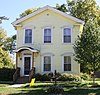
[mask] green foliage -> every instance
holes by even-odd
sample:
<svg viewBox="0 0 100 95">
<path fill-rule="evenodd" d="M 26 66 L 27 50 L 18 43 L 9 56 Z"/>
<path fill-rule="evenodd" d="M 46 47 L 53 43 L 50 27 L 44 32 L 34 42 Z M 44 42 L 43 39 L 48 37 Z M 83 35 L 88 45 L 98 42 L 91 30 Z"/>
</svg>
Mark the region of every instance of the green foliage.
<svg viewBox="0 0 100 95">
<path fill-rule="evenodd" d="M 51 87 L 47 88 L 47 93 L 52 94 L 61 94 L 65 91 L 63 89 L 60 85 L 52 85 L 54 86 L 49 86 Z"/>
<path fill-rule="evenodd" d="M 36 81 L 50 81 L 51 78 L 50 77 L 48 74 L 44 74 L 42 75 L 38 73 L 36 74 L 35 75 Z"/>
<path fill-rule="evenodd" d="M 38 73 L 36 74 L 35 75 L 36 81 L 41 81 L 42 77 L 43 76 L 39 73 Z"/>
<path fill-rule="evenodd" d="M 24 11 L 24 12 L 20 14 L 20 18 L 24 17 L 40 9 L 41 8 L 33 8 L 35 9 L 31 8 Z"/>
<path fill-rule="evenodd" d="M 12 62 L 8 53 L 8 51 L 6 51 L 4 47 L 5 39 L 7 39 L 5 32 L 6 31 L 2 28 L 0 28 L 0 68 L 4 67 L 13 68 L 14 66 Z M 6 43 L 7 45 L 7 42 Z"/>
<path fill-rule="evenodd" d="M 13 81 L 13 75 L 15 71 L 15 69 L 7 68 L 0 68 L 0 81 Z"/>
<path fill-rule="evenodd" d="M 57 81 L 80 81 L 82 79 L 77 75 L 64 73 L 62 74 L 60 75 L 62 76 L 58 77 Z"/>
<path fill-rule="evenodd" d="M 49 78 L 48 74 L 43 74 L 42 77 L 41 81 L 50 81 L 50 76 Z"/>
<path fill-rule="evenodd" d="M 72 16 L 73 15 L 75 17 L 76 17 L 82 20 L 86 23 L 88 22 L 86 21 L 92 20 L 90 21 L 95 21 L 97 24 L 100 19 L 100 11 L 97 5 L 95 0 L 79 0 L 76 2 L 77 1 L 72 1 L 70 2 L 69 0 L 68 7 L 69 5 L 69 10 Z"/>
<path fill-rule="evenodd" d="M 89 75 L 86 73 L 81 73 L 80 75 L 81 79 L 86 80 L 90 80 L 91 79 L 90 75 Z"/>
<path fill-rule="evenodd" d="M 67 7 L 66 9 L 66 4 L 62 4 L 61 6 L 58 4 L 56 4 L 56 9 L 66 13 L 67 11 L 68 13 Z"/>
<path fill-rule="evenodd" d="M 0 46 L 2 46 L 5 38 L 6 37 L 6 33 L 4 32 L 6 32 L 1 26 L 0 29 Z"/>
<path fill-rule="evenodd" d="M 86 71 L 88 69 L 90 71 L 94 71 L 92 72 L 99 70 L 100 68 L 100 38 L 99 40 L 100 34 L 100 27 L 95 27 L 94 23 L 89 23 L 91 22 L 87 23 L 84 29 L 84 32 L 80 35 L 82 36 L 78 36 L 78 38 L 75 43 L 74 46 L 75 56 L 75 60 L 79 63 L 81 63 L 81 66 L 85 66 L 81 69 L 83 69 L 82 72 L 85 68 Z"/>
</svg>

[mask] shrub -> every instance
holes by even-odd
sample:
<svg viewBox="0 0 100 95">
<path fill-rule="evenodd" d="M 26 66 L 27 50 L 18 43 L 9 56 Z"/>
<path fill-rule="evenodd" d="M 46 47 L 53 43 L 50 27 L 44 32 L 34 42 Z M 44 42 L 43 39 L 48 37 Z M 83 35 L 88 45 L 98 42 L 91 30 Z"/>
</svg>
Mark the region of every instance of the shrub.
<svg viewBox="0 0 100 95">
<path fill-rule="evenodd" d="M 1 68 L 0 71 L 0 81 L 13 81 L 13 74 L 15 73 L 15 69 L 7 68 Z"/>
<path fill-rule="evenodd" d="M 90 76 L 89 75 L 85 73 L 81 73 L 80 75 L 81 79 L 85 80 L 89 80 L 90 78 Z"/>
<path fill-rule="evenodd" d="M 47 88 L 47 93 L 52 94 L 62 94 L 64 91 L 62 87 L 58 85 L 52 85 L 54 86 L 49 86 L 51 87 Z"/>
<path fill-rule="evenodd" d="M 36 74 L 35 75 L 36 81 L 50 81 L 51 77 L 47 74 L 40 75 L 42 74 L 38 73 Z"/>
<path fill-rule="evenodd" d="M 60 81 L 80 81 L 82 79 L 77 75 L 64 73 L 62 74 L 61 75 L 57 80 Z"/>
<path fill-rule="evenodd" d="M 41 81 L 50 81 L 51 78 L 47 75 L 49 74 L 43 74 L 42 77 Z"/>
<path fill-rule="evenodd" d="M 36 74 L 35 75 L 36 81 L 41 81 L 42 77 L 42 75 L 38 73 Z"/>
</svg>

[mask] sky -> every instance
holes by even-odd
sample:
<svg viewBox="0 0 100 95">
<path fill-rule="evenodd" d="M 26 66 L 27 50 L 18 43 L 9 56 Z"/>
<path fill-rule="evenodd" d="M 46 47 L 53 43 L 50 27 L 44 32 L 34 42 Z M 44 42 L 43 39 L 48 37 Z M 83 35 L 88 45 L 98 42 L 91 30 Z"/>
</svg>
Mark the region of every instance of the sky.
<svg viewBox="0 0 100 95">
<path fill-rule="evenodd" d="M 2 27 L 6 30 L 7 36 L 11 36 L 10 37 L 15 34 L 16 34 L 16 30 L 14 28 L 11 23 L 16 20 L 17 17 L 18 19 L 19 15 L 20 14 L 26 10 L 26 9 L 31 8 L 43 7 L 44 6 L 49 5 L 53 7 L 58 3 L 59 4 L 67 3 L 66 2 L 66 0 L 3 0 L 1 1 L 0 2 L 0 16 L 5 16 L 9 18 L 9 20 L 5 20 L 1 23 L 3 24 L 0 24 L 0 27 Z M 100 0 L 96 0 L 98 5 L 100 6 Z"/>
</svg>

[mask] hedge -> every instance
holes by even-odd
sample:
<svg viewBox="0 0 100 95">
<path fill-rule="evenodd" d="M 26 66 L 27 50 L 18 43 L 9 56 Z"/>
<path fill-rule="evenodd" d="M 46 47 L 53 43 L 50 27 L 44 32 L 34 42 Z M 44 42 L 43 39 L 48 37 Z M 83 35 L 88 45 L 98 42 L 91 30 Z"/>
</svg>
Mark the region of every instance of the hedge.
<svg viewBox="0 0 100 95">
<path fill-rule="evenodd" d="M 0 68 L 0 81 L 13 81 L 13 74 L 15 73 L 15 69 L 7 68 Z"/>
</svg>

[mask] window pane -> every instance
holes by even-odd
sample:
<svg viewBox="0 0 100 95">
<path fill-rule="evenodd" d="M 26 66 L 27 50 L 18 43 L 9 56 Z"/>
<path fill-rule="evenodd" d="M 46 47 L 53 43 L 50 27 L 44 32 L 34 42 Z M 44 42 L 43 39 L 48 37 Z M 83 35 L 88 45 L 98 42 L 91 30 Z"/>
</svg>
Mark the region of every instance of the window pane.
<svg viewBox="0 0 100 95">
<path fill-rule="evenodd" d="M 45 56 L 44 59 L 44 64 L 51 64 L 51 57 L 49 56 Z"/>
<path fill-rule="evenodd" d="M 64 43 L 70 43 L 71 41 L 71 36 L 64 36 Z"/>
<path fill-rule="evenodd" d="M 25 43 L 32 43 L 32 29 L 26 29 L 25 32 Z"/>
<path fill-rule="evenodd" d="M 71 29 L 69 28 L 65 28 L 64 31 L 64 35 L 71 35 Z"/>
<path fill-rule="evenodd" d="M 64 64 L 64 71 L 71 71 L 71 64 Z"/>
<path fill-rule="evenodd" d="M 51 71 L 51 64 L 44 64 L 44 71 Z"/>
</svg>

